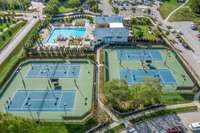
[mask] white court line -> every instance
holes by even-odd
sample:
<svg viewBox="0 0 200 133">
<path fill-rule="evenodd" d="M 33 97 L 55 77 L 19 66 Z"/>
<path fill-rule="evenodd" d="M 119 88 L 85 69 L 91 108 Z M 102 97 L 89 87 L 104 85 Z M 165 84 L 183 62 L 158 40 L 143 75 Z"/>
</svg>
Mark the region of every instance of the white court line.
<svg viewBox="0 0 200 133">
<path fill-rule="evenodd" d="M 149 52 L 148 50 L 148 53 L 152 61 L 153 60 L 154 61 L 153 57 L 150 50 Z"/>
<path fill-rule="evenodd" d="M 59 107 L 63 96 L 63 91 L 62 91 L 59 101 L 59 103 L 57 107 Z"/>
<path fill-rule="evenodd" d="M 23 103 L 20 108 L 20 109 L 24 108 L 25 105 L 28 97 L 29 97 L 29 92 L 27 92 L 27 94 L 26 98 L 25 98 Z M 25 93 L 26 93 L 26 92 L 25 91 Z"/>
<path fill-rule="evenodd" d="M 10 112 L 11 111 L 16 111 L 14 110 L 25 111 L 29 111 L 27 109 L 29 108 L 18 109 L 20 108 L 11 108 Z M 47 110 L 48 111 L 49 110 L 53 110 L 57 111 L 57 109 L 63 110 L 64 112 L 64 109 L 62 108 L 41 108 Z M 40 108 L 36 108 L 30 107 L 30 109 L 32 112 L 34 110 L 31 110 L 32 109 L 40 110 Z M 73 110 L 73 108 L 71 106 L 70 108 L 66 108 L 66 109 L 70 109 Z M 9 110 L 8 111 L 9 113 Z"/>
<path fill-rule="evenodd" d="M 42 101 L 44 99 L 32 99 L 29 101 L 34 102 Z M 53 99 L 45 99 L 45 101 L 55 101 L 55 98 L 51 98 Z"/>
<path fill-rule="evenodd" d="M 163 84 L 167 84 L 166 83 L 163 77 L 162 78 L 162 73 L 161 75 L 160 71 L 158 71 L 159 76 L 163 82 Z"/>
</svg>

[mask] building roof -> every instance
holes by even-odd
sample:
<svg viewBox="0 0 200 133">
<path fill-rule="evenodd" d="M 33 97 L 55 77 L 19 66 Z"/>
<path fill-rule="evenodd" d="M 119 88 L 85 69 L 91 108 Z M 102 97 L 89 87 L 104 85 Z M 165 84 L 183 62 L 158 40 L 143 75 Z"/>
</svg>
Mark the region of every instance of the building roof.
<svg viewBox="0 0 200 133">
<path fill-rule="evenodd" d="M 109 23 L 109 27 L 112 28 L 123 28 L 123 26 L 124 28 L 123 23 Z"/>
<path fill-rule="evenodd" d="M 126 28 L 98 28 L 94 30 L 93 34 L 95 38 L 98 37 L 96 38 L 111 37 L 128 37 L 129 35 L 129 30 Z"/>
<path fill-rule="evenodd" d="M 119 16 L 98 16 L 95 18 L 95 22 L 98 24 L 103 24 L 116 23 L 122 23 L 123 22 L 123 18 Z"/>
</svg>

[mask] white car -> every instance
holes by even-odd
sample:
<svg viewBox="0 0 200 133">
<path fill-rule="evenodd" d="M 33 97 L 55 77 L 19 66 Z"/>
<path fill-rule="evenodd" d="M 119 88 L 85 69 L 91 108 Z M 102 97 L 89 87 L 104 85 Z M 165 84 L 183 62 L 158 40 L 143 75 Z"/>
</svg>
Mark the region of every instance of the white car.
<svg viewBox="0 0 200 133">
<path fill-rule="evenodd" d="M 129 133 L 138 133 L 135 128 L 132 128 L 127 131 Z"/>
<path fill-rule="evenodd" d="M 189 126 L 189 128 L 193 131 L 200 131 L 200 122 L 194 122 L 196 123 L 191 123 Z"/>
</svg>

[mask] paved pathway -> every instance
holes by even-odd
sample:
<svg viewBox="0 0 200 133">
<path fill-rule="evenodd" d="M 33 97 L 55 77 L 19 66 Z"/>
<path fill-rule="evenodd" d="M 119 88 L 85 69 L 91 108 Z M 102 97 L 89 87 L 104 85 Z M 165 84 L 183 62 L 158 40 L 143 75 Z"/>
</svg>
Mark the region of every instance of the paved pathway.
<svg viewBox="0 0 200 133">
<path fill-rule="evenodd" d="M 20 30 L 8 44 L 0 51 L 0 64 L 2 64 L 2 63 L 11 53 L 17 46 L 27 34 L 38 21 L 40 19 L 32 19 L 30 20 L 29 20 L 25 26 L 21 29 Z"/>
<path fill-rule="evenodd" d="M 190 0 L 186 0 L 185 2 L 174 10 L 166 17 L 165 21 L 168 21 L 171 16 L 180 9 L 186 5 L 189 1 Z"/>
</svg>

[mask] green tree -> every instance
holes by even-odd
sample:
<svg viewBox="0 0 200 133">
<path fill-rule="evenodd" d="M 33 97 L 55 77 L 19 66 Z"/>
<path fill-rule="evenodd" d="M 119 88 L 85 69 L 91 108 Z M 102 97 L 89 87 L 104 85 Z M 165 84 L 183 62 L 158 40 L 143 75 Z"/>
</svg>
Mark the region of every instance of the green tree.
<svg viewBox="0 0 200 133">
<path fill-rule="evenodd" d="M 127 82 L 126 82 L 122 80 L 114 80 L 110 81 L 106 83 L 104 88 L 105 90 L 105 95 L 107 98 L 108 102 L 109 102 L 115 107 L 117 107 L 121 102 L 126 101 L 129 96 L 129 91 Z"/>
<path fill-rule="evenodd" d="M 49 0 L 44 10 L 44 12 L 51 16 L 54 15 L 58 12 L 58 10 L 60 3 L 58 0 Z"/>
<path fill-rule="evenodd" d="M 116 109 L 123 111 L 127 111 L 134 108 L 142 108 L 149 105 L 160 103 L 161 99 L 162 89 L 162 85 L 161 87 L 159 79 L 155 78 L 146 78 L 142 84 L 134 84 L 130 86 L 128 86 L 127 82 L 123 80 L 113 80 L 106 83 L 104 89 L 105 95 L 108 101 L 108 105 L 111 106 Z"/>
<path fill-rule="evenodd" d="M 200 14 L 200 0 L 191 0 L 191 5 L 190 3 L 191 8 L 195 13 Z"/>
<path fill-rule="evenodd" d="M 34 133 L 38 132 L 36 127 L 36 123 L 28 119 L 26 119 L 15 117 L 10 114 L 4 114 L 0 113 L 0 131 L 3 131 L 3 133 Z"/>
<path fill-rule="evenodd" d="M 69 0 L 67 3 L 67 7 L 72 7 L 72 8 L 76 7 L 80 5 L 80 0 Z"/>
<path fill-rule="evenodd" d="M 144 78 L 144 83 L 142 84 L 137 84 L 133 85 L 130 87 L 131 93 L 133 100 L 133 104 L 135 108 L 138 108 L 154 104 L 159 103 L 160 103 L 161 99 L 162 89 L 162 85 L 161 87 L 159 79 L 155 78 L 146 78 L 145 80 Z"/>
<path fill-rule="evenodd" d="M 26 10 L 30 5 L 30 0 L 0 0 L 0 9 L 5 10 Z"/>
</svg>

